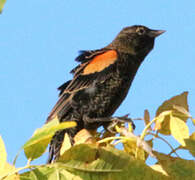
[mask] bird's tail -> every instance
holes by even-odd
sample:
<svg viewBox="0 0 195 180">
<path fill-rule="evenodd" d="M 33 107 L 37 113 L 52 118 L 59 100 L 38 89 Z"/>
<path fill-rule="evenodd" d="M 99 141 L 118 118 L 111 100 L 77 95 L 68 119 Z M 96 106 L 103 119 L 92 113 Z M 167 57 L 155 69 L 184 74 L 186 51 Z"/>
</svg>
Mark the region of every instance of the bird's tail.
<svg viewBox="0 0 195 180">
<path fill-rule="evenodd" d="M 52 139 L 50 143 L 49 152 L 49 156 L 48 158 L 47 163 L 51 163 L 57 159 L 60 155 L 60 151 L 64 138 L 64 136 L 66 132 L 66 130 L 60 130 L 62 131 L 57 131 L 53 137 L 52 138 Z"/>
</svg>

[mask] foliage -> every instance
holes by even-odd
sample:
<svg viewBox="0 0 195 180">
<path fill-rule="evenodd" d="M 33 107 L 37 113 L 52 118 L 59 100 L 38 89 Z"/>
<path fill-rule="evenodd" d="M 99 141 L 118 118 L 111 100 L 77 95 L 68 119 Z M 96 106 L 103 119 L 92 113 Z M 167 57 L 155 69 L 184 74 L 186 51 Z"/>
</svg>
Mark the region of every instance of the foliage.
<svg viewBox="0 0 195 180">
<path fill-rule="evenodd" d="M 45 179 L 83 180 L 103 179 L 101 180 L 152 179 L 161 179 L 165 180 L 174 179 L 195 179 L 195 162 L 192 160 L 188 160 L 178 157 L 177 150 L 187 150 L 194 158 L 195 154 L 195 131 L 191 135 L 187 124 L 187 120 L 191 120 L 194 124 L 195 121 L 190 114 L 187 99 L 188 93 L 185 92 L 166 101 L 157 109 L 155 116 L 151 121 L 149 111 L 145 109 L 143 121 L 145 123 L 145 127 L 140 135 L 134 135 L 131 123 L 125 123 L 120 121 L 116 121 L 113 127 L 114 134 L 107 131 L 100 133 L 96 133 L 83 130 L 78 133 L 75 138 L 76 144 L 71 148 L 68 136 L 65 136 L 61 150 L 59 159 L 55 162 L 51 164 L 35 165 L 31 165 L 31 161 L 41 156 L 46 150 L 47 146 L 55 132 L 59 130 L 76 126 L 76 123 L 72 122 L 58 123 L 58 119 L 55 119 L 41 128 L 35 131 L 31 139 L 24 144 L 23 149 L 28 160 L 27 165 L 21 168 L 15 168 L 14 165 L 18 155 L 17 155 L 13 165 L 6 163 L 7 156 L 3 140 L 0 137 L 0 179 L 20 179 L 24 180 Z M 152 150 L 154 144 L 160 140 L 164 141 L 171 148 L 171 152 L 159 153 L 160 149 Z M 175 148 L 172 147 L 171 143 L 166 140 L 166 136 L 172 136 L 178 142 L 179 146 Z M 157 163 L 151 166 L 147 165 L 146 161 L 149 156 L 156 158 Z M 123 147 L 120 151 L 115 145 L 122 143 Z"/>
<path fill-rule="evenodd" d="M 6 1 L 7 0 L 0 0 L 0 13 L 2 13 L 2 10 Z"/>
</svg>

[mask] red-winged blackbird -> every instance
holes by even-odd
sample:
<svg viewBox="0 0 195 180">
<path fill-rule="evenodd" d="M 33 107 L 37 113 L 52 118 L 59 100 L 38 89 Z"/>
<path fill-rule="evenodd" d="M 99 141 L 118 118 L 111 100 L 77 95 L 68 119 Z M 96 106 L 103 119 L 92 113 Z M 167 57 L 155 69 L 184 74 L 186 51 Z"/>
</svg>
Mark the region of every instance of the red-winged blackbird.
<svg viewBox="0 0 195 180">
<path fill-rule="evenodd" d="M 144 26 L 137 25 L 124 28 L 109 45 L 101 49 L 89 51 L 81 51 L 80 55 L 76 59 L 80 64 L 70 72 L 74 75 L 73 79 L 65 83 L 58 88 L 60 90 L 59 99 L 48 117 L 47 122 L 57 116 L 60 122 L 69 121 L 77 121 L 77 127 L 56 132 L 50 144 L 48 163 L 59 157 L 60 148 L 64 138 L 64 134 L 67 133 L 72 141 L 72 145 L 74 135 L 83 128 L 90 129 L 95 129 L 101 125 L 105 125 L 105 122 L 101 122 L 100 118 L 110 117 L 120 105 L 126 96 L 136 73 L 140 65 L 146 56 L 152 49 L 154 45 L 154 39 L 165 31 L 159 30 L 152 30 Z"/>
</svg>

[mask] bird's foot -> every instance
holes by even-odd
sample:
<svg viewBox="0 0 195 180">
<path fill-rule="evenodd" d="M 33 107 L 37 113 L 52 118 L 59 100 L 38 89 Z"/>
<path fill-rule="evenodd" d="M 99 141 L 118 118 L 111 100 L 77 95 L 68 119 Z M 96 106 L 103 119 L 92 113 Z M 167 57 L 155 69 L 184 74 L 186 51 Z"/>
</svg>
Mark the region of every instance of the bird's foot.
<svg viewBox="0 0 195 180">
<path fill-rule="evenodd" d="M 88 127 L 89 125 L 95 123 L 93 122 L 98 123 L 109 123 L 109 124 L 106 128 L 109 132 L 114 133 L 116 133 L 116 131 L 114 131 L 116 125 L 120 126 L 125 123 L 131 123 L 133 129 L 135 129 L 135 126 L 131 118 L 128 117 L 129 114 L 126 115 L 121 117 L 106 117 L 94 118 L 90 118 L 87 116 L 86 115 L 83 119 L 86 125 L 87 123 Z"/>
<path fill-rule="evenodd" d="M 128 117 L 129 114 L 126 115 L 121 117 L 112 117 L 112 118 L 111 122 L 107 128 L 108 131 L 112 133 L 116 133 L 116 126 L 124 126 L 124 123 L 131 123 L 132 128 L 135 129 L 135 125 L 132 120 L 132 119 Z"/>
</svg>

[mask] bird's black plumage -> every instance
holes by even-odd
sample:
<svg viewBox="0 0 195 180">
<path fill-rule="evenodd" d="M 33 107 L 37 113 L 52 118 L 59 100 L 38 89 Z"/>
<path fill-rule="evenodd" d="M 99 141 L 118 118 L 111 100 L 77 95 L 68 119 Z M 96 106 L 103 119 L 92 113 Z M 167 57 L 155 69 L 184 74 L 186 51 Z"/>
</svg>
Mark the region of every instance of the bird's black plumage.
<svg viewBox="0 0 195 180">
<path fill-rule="evenodd" d="M 90 129 L 94 129 L 105 123 L 97 121 L 94 118 L 99 118 L 110 117 L 120 105 L 126 96 L 137 71 L 144 58 L 153 48 L 155 36 L 156 37 L 165 31 L 152 30 L 144 26 L 132 26 L 124 28 L 110 44 L 102 49 L 91 51 L 82 51 L 76 59 L 80 64 L 70 72 L 74 75 L 73 79 L 65 83 L 59 87 L 60 92 L 60 96 L 58 101 L 51 112 L 47 120 L 47 122 L 51 120 L 57 116 L 60 122 L 69 121 L 76 121 L 78 125 L 74 128 L 68 129 L 56 132 L 50 144 L 50 148 L 49 152 L 50 154 L 48 162 L 51 162 L 59 157 L 59 153 L 64 136 L 67 132 L 74 144 L 73 138 L 76 133 L 83 128 Z M 92 122 L 88 123 L 87 118 L 91 118 Z"/>
</svg>

